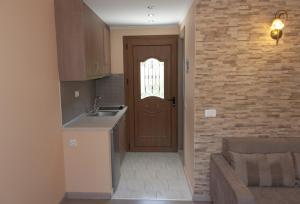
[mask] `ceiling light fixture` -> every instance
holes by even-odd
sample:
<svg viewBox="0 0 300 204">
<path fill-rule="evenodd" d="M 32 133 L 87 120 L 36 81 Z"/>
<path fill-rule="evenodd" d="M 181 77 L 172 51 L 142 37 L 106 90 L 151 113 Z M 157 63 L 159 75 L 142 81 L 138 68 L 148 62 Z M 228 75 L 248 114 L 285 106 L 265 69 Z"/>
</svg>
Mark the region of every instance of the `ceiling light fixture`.
<svg viewBox="0 0 300 204">
<path fill-rule="evenodd" d="M 154 17 L 156 15 L 151 13 L 147 15 L 149 16 L 147 17 Z"/>
<path fill-rule="evenodd" d="M 146 7 L 150 10 L 151 10 L 155 8 L 155 6 L 154 5 L 150 5 Z"/>
</svg>

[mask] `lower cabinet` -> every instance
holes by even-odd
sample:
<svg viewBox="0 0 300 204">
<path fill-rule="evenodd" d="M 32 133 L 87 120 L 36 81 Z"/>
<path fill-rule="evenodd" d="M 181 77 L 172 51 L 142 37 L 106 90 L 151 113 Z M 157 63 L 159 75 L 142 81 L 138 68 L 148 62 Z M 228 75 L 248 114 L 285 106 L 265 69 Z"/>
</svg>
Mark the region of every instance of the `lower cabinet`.
<svg viewBox="0 0 300 204">
<path fill-rule="evenodd" d="M 121 171 L 120 173 L 121 164 L 124 158 L 126 150 L 126 118 L 125 114 L 118 122 L 112 130 L 107 130 L 83 128 L 69 128 L 71 129 L 66 128 L 63 130 L 64 152 L 65 177 L 66 191 L 67 198 L 82 199 L 110 199 L 114 190 L 117 188 L 119 182 Z"/>
<path fill-rule="evenodd" d="M 121 119 L 118 124 L 119 132 L 119 139 L 120 137 L 119 141 L 120 155 L 121 163 L 123 162 L 127 149 L 128 144 L 127 146 L 126 129 L 126 115 L 124 115 Z"/>
<path fill-rule="evenodd" d="M 126 150 L 125 141 L 126 143 L 126 133 L 125 135 L 126 128 L 125 130 L 126 126 L 125 120 L 126 116 L 124 115 L 115 126 L 112 131 L 112 141 L 111 145 L 112 145 L 111 149 L 112 167 L 112 184 L 114 191 L 115 191 L 119 183 L 120 178 L 121 174 L 121 166 L 125 156 Z"/>
<path fill-rule="evenodd" d="M 83 198 L 110 199 L 113 192 L 112 183 L 112 171 L 111 148 L 111 131 L 105 131 L 90 129 L 72 129 L 63 129 L 64 153 L 65 174 L 66 196 L 69 198 L 79 199 Z"/>
</svg>

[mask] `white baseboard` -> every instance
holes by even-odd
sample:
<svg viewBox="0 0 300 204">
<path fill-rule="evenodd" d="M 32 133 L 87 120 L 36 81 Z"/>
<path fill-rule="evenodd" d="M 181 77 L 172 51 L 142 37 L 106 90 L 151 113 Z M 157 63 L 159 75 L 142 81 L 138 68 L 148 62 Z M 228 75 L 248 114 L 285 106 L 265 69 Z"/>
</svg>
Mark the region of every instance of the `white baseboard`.
<svg viewBox="0 0 300 204">
<path fill-rule="evenodd" d="M 108 200 L 112 198 L 112 194 L 110 193 L 103 193 L 87 192 L 67 192 L 65 197 L 69 199 L 97 199 Z"/>
</svg>

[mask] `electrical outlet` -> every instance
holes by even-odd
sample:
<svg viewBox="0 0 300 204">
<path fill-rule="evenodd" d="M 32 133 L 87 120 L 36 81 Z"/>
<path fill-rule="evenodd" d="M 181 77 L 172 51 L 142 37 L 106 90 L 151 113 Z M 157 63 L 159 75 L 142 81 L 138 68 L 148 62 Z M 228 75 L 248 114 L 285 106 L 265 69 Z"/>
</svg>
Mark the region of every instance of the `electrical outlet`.
<svg viewBox="0 0 300 204">
<path fill-rule="evenodd" d="M 78 141 L 75 139 L 69 139 L 68 144 L 69 147 L 74 148 L 78 146 Z"/>
<path fill-rule="evenodd" d="M 205 117 L 208 118 L 216 117 L 217 113 L 216 109 L 208 109 L 206 110 L 205 111 Z"/>
<path fill-rule="evenodd" d="M 74 96 L 75 98 L 79 98 L 80 94 L 81 93 L 77 90 L 76 92 L 75 90 Z"/>
</svg>

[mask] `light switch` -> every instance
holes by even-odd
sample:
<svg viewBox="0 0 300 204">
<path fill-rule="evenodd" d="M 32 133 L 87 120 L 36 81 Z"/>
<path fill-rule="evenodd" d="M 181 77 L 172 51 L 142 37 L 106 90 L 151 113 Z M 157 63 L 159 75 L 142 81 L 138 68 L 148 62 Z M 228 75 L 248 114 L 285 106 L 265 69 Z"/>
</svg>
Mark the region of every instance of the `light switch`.
<svg viewBox="0 0 300 204">
<path fill-rule="evenodd" d="M 75 139 L 69 139 L 68 144 L 69 147 L 74 148 L 78 146 L 78 141 Z"/>
<path fill-rule="evenodd" d="M 205 110 L 205 117 L 207 118 L 216 117 L 217 111 L 216 113 L 216 109 L 209 109 Z"/>
<path fill-rule="evenodd" d="M 76 92 L 75 90 L 74 97 L 77 98 L 80 96 L 80 92 L 77 90 Z"/>
</svg>

